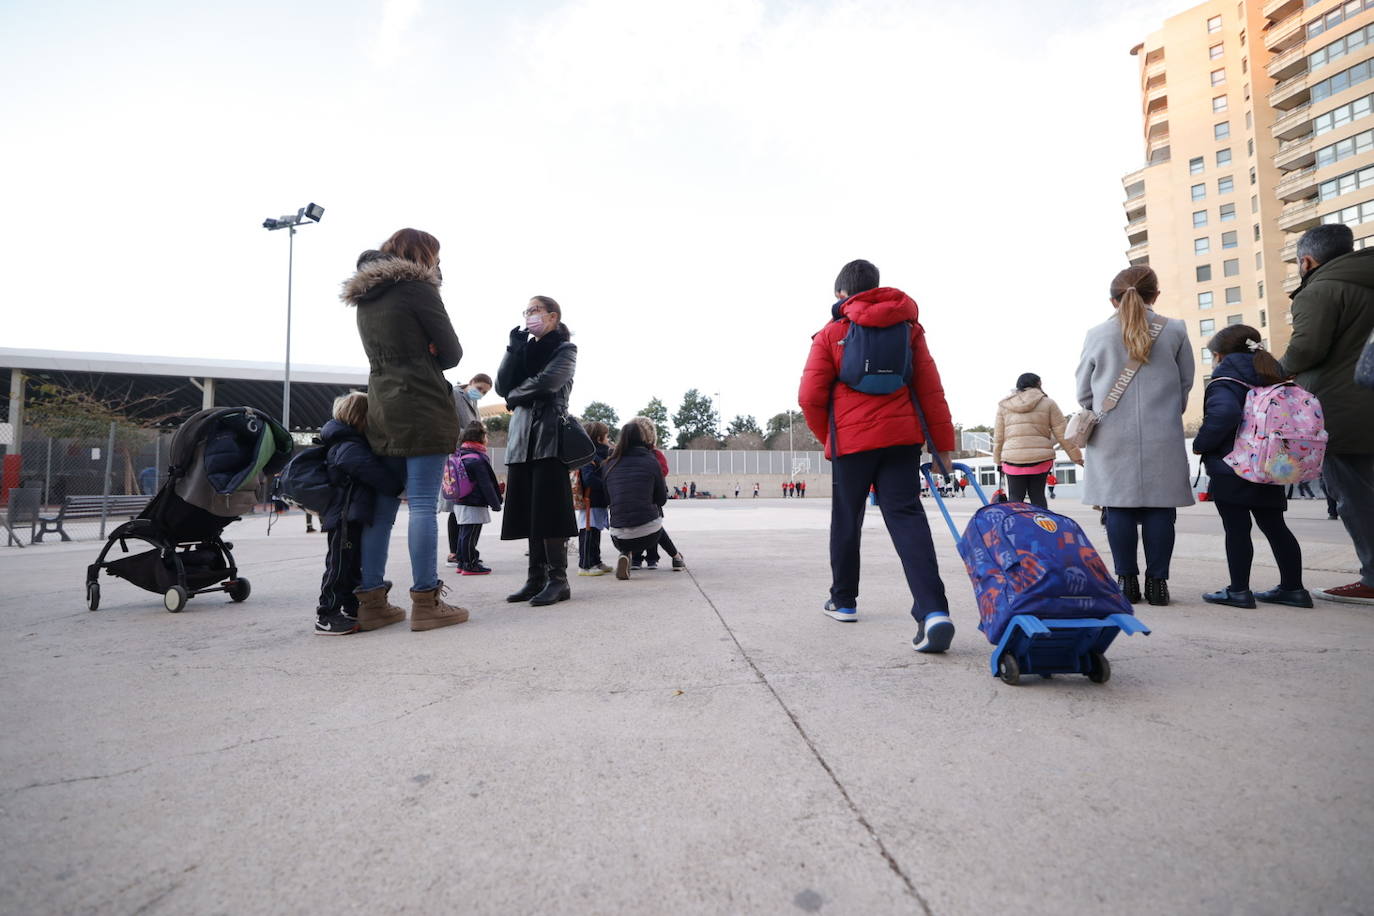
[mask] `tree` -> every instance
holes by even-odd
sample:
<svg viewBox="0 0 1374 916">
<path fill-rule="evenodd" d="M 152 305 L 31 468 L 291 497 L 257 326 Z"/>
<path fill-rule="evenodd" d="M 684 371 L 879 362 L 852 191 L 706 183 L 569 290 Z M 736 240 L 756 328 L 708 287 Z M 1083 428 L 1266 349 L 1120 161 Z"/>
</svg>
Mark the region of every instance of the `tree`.
<svg viewBox="0 0 1374 916">
<path fill-rule="evenodd" d="M 678 431 L 677 440 L 677 448 L 686 448 L 692 440 L 707 437 L 718 440 L 720 438 L 718 413 L 714 408 L 710 398 L 701 394 L 698 389 L 692 388 L 684 394 L 682 405 L 679 410 L 673 417 L 673 422 Z"/>
<path fill-rule="evenodd" d="M 597 422 L 603 422 L 607 424 L 610 430 L 610 437 L 613 442 L 618 436 L 620 421 L 617 412 L 608 404 L 598 401 L 593 401 L 588 404 L 584 410 L 582 417 L 584 423 Z"/>
<path fill-rule="evenodd" d="M 483 422 L 488 432 L 488 446 L 494 448 L 503 447 L 507 444 L 509 427 L 512 415 L 507 413 L 486 418 Z"/>
<path fill-rule="evenodd" d="M 769 450 L 788 450 L 807 451 L 820 450 L 822 446 L 806 425 L 803 415 L 800 411 L 793 410 L 775 415 L 769 419 L 765 444 Z M 789 427 L 792 433 L 789 437 Z"/>
<path fill-rule="evenodd" d="M 978 432 L 990 434 L 994 432 L 994 427 L 984 424 L 980 424 L 974 426 L 966 427 L 963 431 L 970 432 Z"/>
<path fill-rule="evenodd" d="M 713 436 L 705 435 L 696 438 L 687 443 L 686 447 L 695 450 L 717 450 L 721 448 L 722 444 L 721 440 Z"/>
<path fill-rule="evenodd" d="M 637 415 L 646 417 L 652 421 L 656 430 L 657 440 L 660 447 L 665 446 L 668 440 L 669 433 L 668 424 L 669 417 L 665 406 L 659 398 L 653 397 L 647 406 L 640 410 Z"/>
<path fill-rule="evenodd" d="M 731 437 L 746 433 L 762 436 L 762 431 L 753 415 L 737 415 L 727 427 L 726 436 Z"/>
<path fill-rule="evenodd" d="M 735 450 L 760 450 L 764 448 L 764 440 L 761 434 L 757 432 L 743 432 L 726 437 L 725 448 Z"/>
</svg>

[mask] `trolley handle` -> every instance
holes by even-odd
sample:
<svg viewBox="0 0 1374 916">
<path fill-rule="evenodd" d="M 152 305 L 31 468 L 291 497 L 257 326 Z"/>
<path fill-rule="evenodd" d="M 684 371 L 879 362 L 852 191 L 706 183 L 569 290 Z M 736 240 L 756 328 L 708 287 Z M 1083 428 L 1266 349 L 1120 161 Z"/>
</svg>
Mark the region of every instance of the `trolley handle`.
<svg viewBox="0 0 1374 916">
<path fill-rule="evenodd" d="M 933 463 L 928 461 L 920 465 L 921 471 L 928 483 L 930 489 L 956 543 L 960 541 L 961 535 L 956 527 L 934 480 L 932 473 Z M 953 462 L 950 469 L 964 472 L 984 506 L 990 505 L 989 500 L 979 484 L 974 469 L 963 463 Z"/>
</svg>

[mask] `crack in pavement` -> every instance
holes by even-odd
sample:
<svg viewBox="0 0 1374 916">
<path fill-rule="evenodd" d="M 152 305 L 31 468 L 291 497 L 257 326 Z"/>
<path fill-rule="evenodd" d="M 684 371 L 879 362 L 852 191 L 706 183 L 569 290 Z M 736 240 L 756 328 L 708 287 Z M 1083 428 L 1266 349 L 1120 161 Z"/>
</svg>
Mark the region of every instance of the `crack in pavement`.
<svg viewBox="0 0 1374 916">
<path fill-rule="evenodd" d="M 836 772 L 822 754 L 795 714 L 783 699 L 745 648 L 689 566 L 686 571 L 700 594 L 715 614 L 724 629 L 761 684 L 766 688 L 783 711 L 806 746 L 837 789 L 848 808 L 876 845 L 888 868 L 899 878 L 909 894 L 919 903 L 922 911 L 927 916 L 932 916 L 932 911 L 927 901 L 917 889 L 911 878 L 907 875 L 838 777 Z"/>
</svg>

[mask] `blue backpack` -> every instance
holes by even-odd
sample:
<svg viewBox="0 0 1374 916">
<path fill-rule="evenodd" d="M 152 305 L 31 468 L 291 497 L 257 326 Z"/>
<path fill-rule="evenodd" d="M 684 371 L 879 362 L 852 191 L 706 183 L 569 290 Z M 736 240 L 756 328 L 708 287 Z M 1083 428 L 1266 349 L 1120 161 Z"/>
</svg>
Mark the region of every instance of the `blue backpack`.
<svg viewBox="0 0 1374 916">
<path fill-rule="evenodd" d="M 838 374 L 839 381 L 860 392 L 877 395 L 891 394 L 910 384 L 912 376 L 911 325 L 909 321 L 881 328 L 864 326 L 852 321 L 851 325 L 841 344 L 843 352 Z"/>
<path fill-rule="evenodd" d="M 328 447 L 321 445 L 302 450 L 291 459 L 281 473 L 278 484 L 279 493 L 287 500 L 315 514 L 321 514 L 327 510 L 337 488 L 330 481 L 327 463 Z"/>
</svg>

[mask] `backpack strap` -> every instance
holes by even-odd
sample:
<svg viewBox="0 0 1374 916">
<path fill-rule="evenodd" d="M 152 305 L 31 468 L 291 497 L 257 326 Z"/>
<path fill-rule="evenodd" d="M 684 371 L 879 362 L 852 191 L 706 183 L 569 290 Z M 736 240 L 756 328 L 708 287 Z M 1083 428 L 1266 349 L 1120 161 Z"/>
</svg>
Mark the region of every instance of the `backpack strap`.
<svg viewBox="0 0 1374 916">
<path fill-rule="evenodd" d="M 1220 381 L 1231 381 L 1241 385 L 1248 389 L 1252 390 L 1256 387 L 1239 379 L 1231 377 L 1216 377 L 1214 376 L 1208 383 L 1209 388 L 1212 383 Z"/>
</svg>

